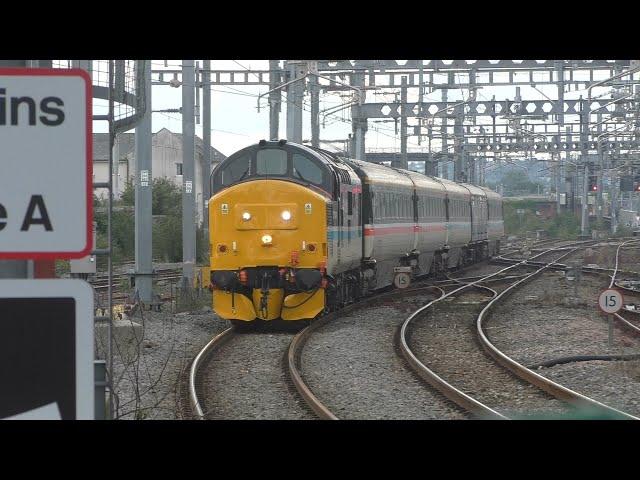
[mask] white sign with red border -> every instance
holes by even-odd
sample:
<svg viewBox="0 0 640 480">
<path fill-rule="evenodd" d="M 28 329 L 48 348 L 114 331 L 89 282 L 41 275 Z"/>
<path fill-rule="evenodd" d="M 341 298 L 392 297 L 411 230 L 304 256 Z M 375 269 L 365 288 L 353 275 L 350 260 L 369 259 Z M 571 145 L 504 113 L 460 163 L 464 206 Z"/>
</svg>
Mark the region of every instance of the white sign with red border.
<svg viewBox="0 0 640 480">
<path fill-rule="evenodd" d="M 60 69 L 0 68 L 0 258 L 29 259 L 78 258 L 87 256 L 92 248 L 92 191 L 93 187 L 92 156 L 92 82 L 86 71 L 78 69 Z"/>
<path fill-rule="evenodd" d="M 623 297 L 620 291 L 616 289 L 607 289 L 601 292 L 599 296 L 598 303 L 600 309 L 603 313 L 612 314 L 616 313 L 622 308 L 623 304 Z"/>
</svg>

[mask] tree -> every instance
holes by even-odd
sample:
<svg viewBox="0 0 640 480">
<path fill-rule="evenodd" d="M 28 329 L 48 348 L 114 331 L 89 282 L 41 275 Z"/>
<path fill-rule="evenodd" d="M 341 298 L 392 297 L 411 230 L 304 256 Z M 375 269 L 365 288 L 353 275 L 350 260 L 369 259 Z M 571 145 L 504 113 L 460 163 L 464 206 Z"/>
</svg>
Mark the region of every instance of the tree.
<svg viewBox="0 0 640 480">
<path fill-rule="evenodd" d="M 182 194 L 180 188 L 167 178 L 155 178 L 152 182 L 152 215 L 181 215 L 181 208 Z M 128 179 L 121 197 L 122 205 L 135 206 L 135 186 L 132 181 Z"/>
</svg>

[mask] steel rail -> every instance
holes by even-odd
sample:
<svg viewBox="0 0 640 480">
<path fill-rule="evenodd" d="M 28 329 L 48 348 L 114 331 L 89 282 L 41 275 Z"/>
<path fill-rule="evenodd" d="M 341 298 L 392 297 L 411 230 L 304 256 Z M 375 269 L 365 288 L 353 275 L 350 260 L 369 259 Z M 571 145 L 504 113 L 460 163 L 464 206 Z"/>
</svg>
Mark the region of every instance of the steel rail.
<svg viewBox="0 0 640 480">
<path fill-rule="evenodd" d="M 487 406 L 468 395 L 445 380 L 420 361 L 408 345 L 407 336 L 410 325 L 420 314 L 435 304 L 456 293 L 499 275 L 504 272 L 511 270 L 526 262 L 526 259 L 518 264 L 509 266 L 494 273 L 488 275 L 478 280 L 463 284 L 462 286 L 449 292 L 419 308 L 408 317 L 401 326 L 399 339 L 401 344 L 399 346 L 404 358 L 418 375 L 448 398 L 466 410 L 477 415 L 485 418 L 500 419 L 506 419 L 508 418 L 497 411 Z M 552 248 L 531 258 L 536 258 L 555 250 Z"/>
<path fill-rule="evenodd" d="M 627 419 L 640 420 L 639 418 L 621 411 L 567 388 L 536 373 L 511 358 L 494 346 L 485 334 L 483 328 L 483 320 L 487 317 L 487 313 L 509 292 L 526 282 L 531 280 L 543 272 L 546 268 L 572 253 L 568 252 L 559 258 L 540 268 L 528 276 L 516 282 L 504 290 L 489 302 L 479 314 L 476 322 L 478 337 L 485 351 L 499 363 L 520 378 L 550 394 L 554 397 L 578 407 L 591 407 Z"/>
<path fill-rule="evenodd" d="M 308 326 L 294 336 L 289 346 L 286 363 L 289 375 L 297 391 L 304 401 L 320 419 L 331 420 L 338 420 L 339 418 L 327 408 L 321 400 L 320 401 L 305 382 L 300 371 L 299 364 L 299 360 L 304 346 L 311 333 L 320 327 L 337 318 L 338 314 L 342 315 L 367 306 L 372 303 L 392 297 L 397 297 L 398 291 L 395 290 L 386 292 L 362 300 L 347 306 L 335 312 L 332 312 L 315 320 Z M 428 290 L 432 290 L 439 291 L 441 295 L 444 295 L 444 291 L 438 287 L 430 285 L 405 290 L 402 295 L 411 294 L 418 294 Z"/>
<path fill-rule="evenodd" d="M 421 362 L 409 347 L 407 340 L 407 335 L 410 324 L 417 316 L 436 303 L 464 289 L 475 286 L 499 275 L 504 272 L 525 264 L 529 259 L 525 259 L 515 265 L 511 265 L 492 274 L 487 275 L 481 279 L 467 283 L 418 309 L 407 318 L 400 329 L 400 348 L 404 357 L 416 373 L 444 395 L 466 410 L 484 418 L 503 419 L 509 418 L 461 391 L 438 375 Z M 530 258 L 537 258 L 549 253 L 562 249 L 567 245 L 561 247 L 551 248 Z M 574 242 L 574 245 L 583 246 L 586 242 Z M 490 304 L 502 295 L 503 291 L 500 295 L 496 295 L 490 302 Z M 519 284 L 526 279 L 515 282 Z M 569 254 L 565 253 L 560 259 Z M 555 263 L 557 259 L 549 263 Z"/>
<path fill-rule="evenodd" d="M 618 288 L 625 290 L 631 290 L 626 288 L 615 285 L 615 280 L 618 273 L 619 257 L 622 247 L 630 243 L 640 242 L 640 239 L 632 239 L 625 242 L 621 243 L 618 247 L 616 251 L 616 261 L 613 275 L 611 275 L 611 282 L 608 288 L 612 288 L 614 285 Z M 614 313 L 614 318 L 620 322 L 622 326 L 626 328 L 635 334 L 640 336 L 640 327 L 632 323 L 627 319 L 622 316 L 618 313 Z"/>
<path fill-rule="evenodd" d="M 205 415 L 202 409 L 201 404 L 198 398 L 195 384 L 197 375 L 203 359 L 216 348 L 218 348 L 233 336 L 233 328 L 229 328 L 216 336 L 197 354 L 192 363 L 189 376 L 189 397 L 192 410 L 196 419 L 203 420 L 205 419 Z"/>
</svg>

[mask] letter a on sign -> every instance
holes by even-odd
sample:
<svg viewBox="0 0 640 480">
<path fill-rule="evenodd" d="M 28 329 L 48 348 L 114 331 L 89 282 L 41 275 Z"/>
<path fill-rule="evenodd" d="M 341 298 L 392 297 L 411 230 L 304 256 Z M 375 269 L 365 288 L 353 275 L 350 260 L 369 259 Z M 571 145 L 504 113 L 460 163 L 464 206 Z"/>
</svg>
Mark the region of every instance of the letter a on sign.
<svg viewBox="0 0 640 480">
<path fill-rule="evenodd" d="M 86 257 L 92 249 L 93 225 L 92 118 L 92 84 L 88 73 L 80 69 L 60 69 L 0 68 L 0 259 L 13 258 L 46 259 Z"/>
</svg>

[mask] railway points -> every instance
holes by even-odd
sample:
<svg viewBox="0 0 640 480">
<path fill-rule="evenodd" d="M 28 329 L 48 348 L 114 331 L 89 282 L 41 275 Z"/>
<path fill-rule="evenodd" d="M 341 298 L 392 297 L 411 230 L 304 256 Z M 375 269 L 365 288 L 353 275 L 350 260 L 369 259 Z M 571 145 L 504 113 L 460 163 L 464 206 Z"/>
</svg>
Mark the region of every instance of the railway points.
<svg viewBox="0 0 640 480">
<path fill-rule="evenodd" d="M 94 373 L 96 419 L 387 419 L 638 418 L 640 335 L 640 240 L 634 236 L 640 222 L 640 115 L 640 61 L 631 60 L 449 61 L 431 60 L 273 60 L 254 63 L 201 60 L 18 60 L 0 62 L 0 134 L 4 147 L 0 160 L 14 175 L 0 176 L 0 277 L 15 282 L 44 277 L 72 278 L 93 290 L 92 306 Z M 224 131 L 212 129 L 212 116 L 228 123 Z M 268 120 L 255 113 L 268 108 Z"/>
</svg>

